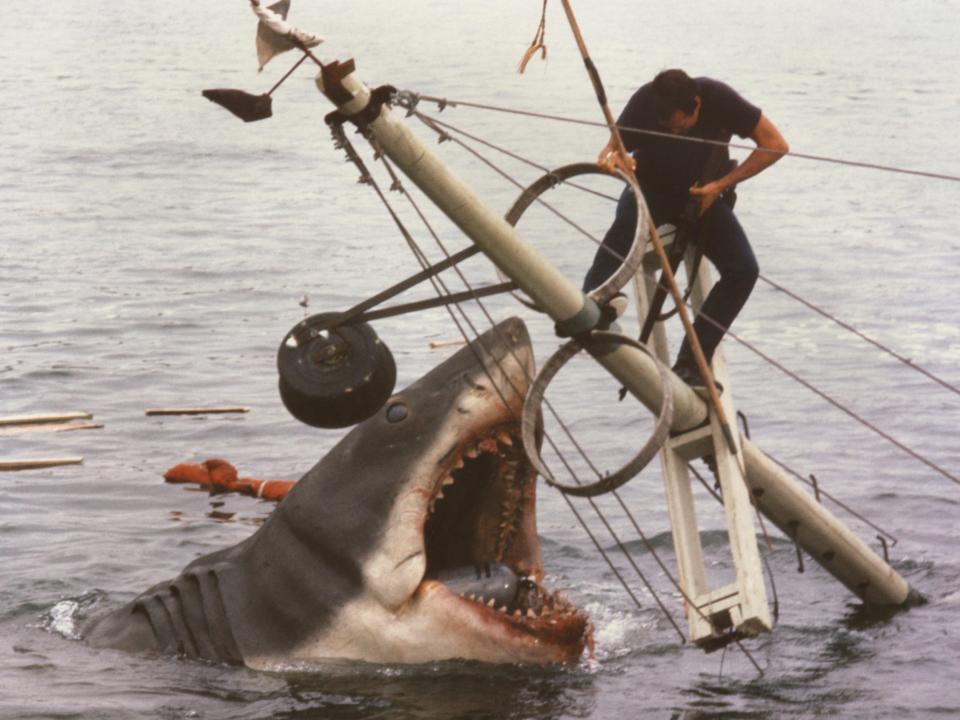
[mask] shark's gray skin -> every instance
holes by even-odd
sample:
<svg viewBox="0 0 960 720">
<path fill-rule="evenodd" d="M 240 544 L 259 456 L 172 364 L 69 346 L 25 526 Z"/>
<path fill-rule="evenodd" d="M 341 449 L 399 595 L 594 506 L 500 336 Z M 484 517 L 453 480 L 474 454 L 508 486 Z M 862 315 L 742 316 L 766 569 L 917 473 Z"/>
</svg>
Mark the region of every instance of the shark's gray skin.
<svg viewBox="0 0 960 720">
<path fill-rule="evenodd" d="M 542 588 L 542 559 L 536 531 L 535 476 L 522 452 L 518 420 L 523 399 L 534 370 L 530 340 L 523 322 L 514 318 L 500 324 L 396 395 L 375 415 L 350 431 L 293 489 L 255 534 L 237 545 L 194 560 L 176 579 L 158 584 L 127 605 L 94 622 L 85 636 L 91 645 L 135 651 L 158 651 L 261 669 L 293 667 L 339 659 L 397 663 L 463 658 L 491 662 L 547 663 L 576 661 L 591 638 L 587 617 L 559 595 Z M 495 576 L 507 578 L 508 594 L 462 580 L 484 564 L 492 564 Z"/>
</svg>

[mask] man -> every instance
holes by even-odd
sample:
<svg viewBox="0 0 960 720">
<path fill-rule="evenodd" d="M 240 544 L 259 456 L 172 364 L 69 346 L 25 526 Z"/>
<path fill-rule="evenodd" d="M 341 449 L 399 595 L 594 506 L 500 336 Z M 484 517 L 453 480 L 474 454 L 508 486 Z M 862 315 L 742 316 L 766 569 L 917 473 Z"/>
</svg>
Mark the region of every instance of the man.
<svg viewBox="0 0 960 720">
<path fill-rule="evenodd" d="M 681 69 L 665 70 L 633 94 L 617 121 L 625 147 L 635 162 L 637 179 L 656 225 L 678 220 L 691 196 L 699 200 L 699 238 L 706 256 L 718 269 L 719 278 L 701 307 L 694 327 L 708 363 L 721 339 L 745 303 L 760 272 L 749 243 L 728 202 L 717 200 L 735 185 L 763 171 L 788 152 L 788 145 L 772 122 L 757 108 L 728 86 L 710 78 L 691 78 Z M 627 188 L 620 198 L 614 220 L 584 280 L 584 292 L 599 286 L 616 271 L 630 247 L 638 213 L 634 194 Z M 717 145 L 667 137 L 661 133 L 703 139 L 729 139 L 731 134 L 752 139 L 758 146 L 745 160 L 718 178 L 704 184 L 698 183 L 709 156 Z M 703 385 L 688 341 L 685 337 L 673 369 L 689 385 Z M 599 163 L 607 169 L 634 170 L 624 167 L 612 138 L 600 153 Z M 630 128 L 660 132 L 660 136 L 631 131 Z M 724 160 L 730 161 L 728 151 L 723 147 Z"/>
</svg>

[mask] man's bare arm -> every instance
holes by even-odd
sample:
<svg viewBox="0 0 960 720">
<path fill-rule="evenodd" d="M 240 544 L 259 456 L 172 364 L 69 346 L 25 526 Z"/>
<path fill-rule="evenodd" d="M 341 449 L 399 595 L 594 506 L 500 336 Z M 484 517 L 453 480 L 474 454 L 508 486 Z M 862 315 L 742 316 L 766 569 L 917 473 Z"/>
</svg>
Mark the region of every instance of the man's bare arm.
<svg viewBox="0 0 960 720">
<path fill-rule="evenodd" d="M 789 146 L 777 128 L 766 116 L 762 114 L 751 136 L 757 147 L 745 160 L 725 176 L 704 185 L 690 188 L 690 195 L 701 196 L 701 214 L 707 210 L 724 190 L 756 175 L 772 165 L 789 152 Z"/>
</svg>

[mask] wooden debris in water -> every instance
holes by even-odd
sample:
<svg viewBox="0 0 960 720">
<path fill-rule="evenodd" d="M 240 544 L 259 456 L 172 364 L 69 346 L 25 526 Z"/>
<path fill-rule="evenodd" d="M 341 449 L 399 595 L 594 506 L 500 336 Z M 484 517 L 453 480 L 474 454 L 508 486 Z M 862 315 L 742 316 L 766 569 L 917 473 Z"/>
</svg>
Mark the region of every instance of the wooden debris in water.
<svg viewBox="0 0 960 720">
<path fill-rule="evenodd" d="M 0 417 L 0 426 L 31 425 L 50 423 L 64 423 L 75 420 L 89 420 L 94 416 L 90 413 L 84 412 L 68 412 L 70 413 L 48 414 L 40 414 Z"/>
<path fill-rule="evenodd" d="M 187 415 L 217 414 L 234 413 L 248 413 L 251 409 L 241 406 L 225 406 L 223 407 L 196 407 L 174 408 L 161 408 L 147 409 L 145 415 L 150 416 Z"/>
<path fill-rule="evenodd" d="M 431 349 L 435 349 L 459 345 L 465 345 L 466 341 L 462 338 L 451 339 L 434 341 L 430 341 L 429 345 Z"/>
<path fill-rule="evenodd" d="M 0 459 L 0 471 L 16 471 L 34 469 L 38 469 L 68 465 L 74 465 L 83 463 L 83 458 L 78 456 L 73 457 L 34 459 Z"/>
<path fill-rule="evenodd" d="M 68 423 L 46 423 L 6 426 L 0 426 L 0 436 L 34 432 L 58 432 L 89 429 L 102 429 L 104 424 L 88 422 L 70 422 Z"/>
</svg>

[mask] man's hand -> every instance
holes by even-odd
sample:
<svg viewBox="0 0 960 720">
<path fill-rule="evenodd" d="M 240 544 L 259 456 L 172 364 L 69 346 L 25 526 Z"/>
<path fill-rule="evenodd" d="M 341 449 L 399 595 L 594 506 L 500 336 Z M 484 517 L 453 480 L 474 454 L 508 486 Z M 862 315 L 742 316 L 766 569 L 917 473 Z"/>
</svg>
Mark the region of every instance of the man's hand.
<svg viewBox="0 0 960 720">
<path fill-rule="evenodd" d="M 617 151 L 615 141 L 612 137 L 607 144 L 601 151 L 597 161 L 601 168 L 612 174 L 617 174 L 618 170 L 626 174 L 633 173 L 636 168 L 636 161 L 631 155 L 623 155 Z"/>
<path fill-rule="evenodd" d="M 761 115 L 751 137 L 758 147 L 741 163 L 725 176 L 702 186 L 695 185 L 689 189 L 690 195 L 699 197 L 701 201 L 699 214 L 702 216 L 714 203 L 724 190 L 754 176 L 776 162 L 789 152 L 789 146 L 773 123 L 766 116 Z"/>
<path fill-rule="evenodd" d="M 715 202 L 726 188 L 719 181 L 714 181 L 701 186 L 696 184 L 689 189 L 689 194 L 700 198 L 700 204 L 699 215 L 702 216 Z"/>
</svg>

